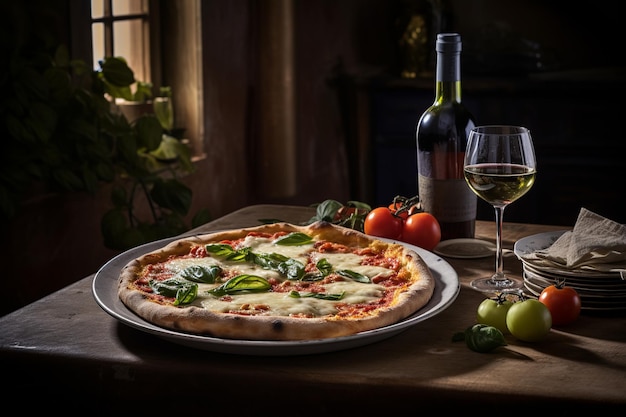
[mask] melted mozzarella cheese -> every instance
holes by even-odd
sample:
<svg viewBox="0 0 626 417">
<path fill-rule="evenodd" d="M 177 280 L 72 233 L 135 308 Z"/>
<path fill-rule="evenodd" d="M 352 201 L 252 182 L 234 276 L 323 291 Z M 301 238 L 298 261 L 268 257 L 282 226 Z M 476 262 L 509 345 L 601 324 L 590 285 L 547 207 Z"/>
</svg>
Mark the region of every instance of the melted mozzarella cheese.
<svg viewBox="0 0 626 417">
<path fill-rule="evenodd" d="M 243 243 L 243 246 L 251 248 L 251 251 L 258 254 L 261 253 L 267 254 L 276 253 L 299 261 L 304 264 L 306 264 L 308 260 L 308 255 L 313 249 L 313 243 L 302 245 L 291 246 L 274 244 L 271 239 L 254 236 L 247 236 Z"/>
<path fill-rule="evenodd" d="M 337 313 L 335 307 L 337 303 L 346 303 L 351 304 L 372 302 L 380 298 L 385 288 L 375 284 L 363 284 L 355 282 L 342 281 L 337 283 L 333 283 L 326 287 L 326 293 L 331 294 L 345 292 L 345 297 L 338 301 L 326 300 L 309 297 L 292 297 L 287 293 L 268 292 L 232 295 L 223 300 L 208 294 L 199 285 L 198 297 L 194 303 L 200 305 L 206 309 L 219 312 L 238 311 L 244 311 L 249 308 L 256 314 L 279 315 L 284 316 L 304 314 L 302 315 L 320 316 Z M 307 294 L 301 291 L 302 295 Z"/>
<path fill-rule="evenodd" d="M 321 316 L 336 313 L 336 303 L 356 304 L 373 302 L 383 296 L 385 288 L 381 285 L 345 280 L 325 285 L 325 294 L 345 294 L 340 300 L 327 300 L 304 296 L 306 292 L 301 292 L 302 297 L 292 297 L 287 293 L 272 292 L 237 294 L 226 297 L 217 297 L 206 292 L 222 283 L 206 284 L 202 283 L 198 285 L 198 298 L 192 303 L 211 311 L 222 312 L 235 311 L 244 312 L 248 310 L 251 314 L 284 315 L 300 315 Z M 247 236 L 242 246 L 251 248 L 252 253 L 265 254 L 277 253 L 307 264 L 309 257 L 315 263 L 324 258 L 331 264 L 334 270 L 350 270 L 370 277 L 391 275 L 394 271 L 378 266 L 360 265 L 362 257 L 352 253 L 315 253 L 313 243 L 299 246 L 286 246 L 273 244 L 271 239 L 253 236 Z M 204 258 L 178 258 L 167 262 L 167 268 L 175 274 L 188 267 L 195 265 L 206 266 L 218 265 L 224 269 L 235 271 L 235 275 L 244 274 L 256 275 L 265 278 L 275 278 L 281 280 L 286 279 L 275 271 L 264 269 L 260 266 L 249 262 L 238 262 L 226 261 L 210 254 Z"/>
<path fill-rule="evenodd" d="M 166 267 L 168 270 L 174 273 L 178 273 L 188 267 L 195 266 L 203 266 L 207 267 L 221 264 L 216 258 L 208 257 L 202 258 L 175 258 L 167 262 Z"/>
</svg>

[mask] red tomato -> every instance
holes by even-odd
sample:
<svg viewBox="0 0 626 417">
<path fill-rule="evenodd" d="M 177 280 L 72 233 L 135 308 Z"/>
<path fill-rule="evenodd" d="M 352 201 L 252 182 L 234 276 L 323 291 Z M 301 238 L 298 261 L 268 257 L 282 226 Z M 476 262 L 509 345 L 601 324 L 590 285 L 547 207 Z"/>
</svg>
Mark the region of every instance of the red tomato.
<svg viewBox="0 0 626 417">
<path fill-rule="evenodd" d="M 411 215 L 405 220 L 402 232 L 401 240 L 430 251 L 434 249 L 441 240 L 441 229 L 437 220 L 432 214 L 424 212 L 420 212 Z"/>
<path fill-rule="evenodd" d="M 356 211 L 357 213 L 357 208 L 355 207 L 341 206 L 337 211 L 335 215 L 333 220 L 336 221 L 343 220 L 341 219 L 347 218 L 354 214 Z"/>
<path fill-rule="evenodd" d="M 553 325 L 563 325 L 568 324 L 577 319 L 580 314 L 581 308 L 581 300 L 579 295 L 575 289 L 565 286 L 561 283 L 555 285 L 551 285 L 543 289 L 538 300 L 548 307 L 552 316 Z"/>
<path fill-rule="evenodd" d="M 393 239 L 400 239 L 403 228 L 403 222 L 402 218 L 394 215 L 388 207 L 379 207 L 370 211 L 366 217 L 364 223 L 364 232 L 369 235 Z"/>
</svg>

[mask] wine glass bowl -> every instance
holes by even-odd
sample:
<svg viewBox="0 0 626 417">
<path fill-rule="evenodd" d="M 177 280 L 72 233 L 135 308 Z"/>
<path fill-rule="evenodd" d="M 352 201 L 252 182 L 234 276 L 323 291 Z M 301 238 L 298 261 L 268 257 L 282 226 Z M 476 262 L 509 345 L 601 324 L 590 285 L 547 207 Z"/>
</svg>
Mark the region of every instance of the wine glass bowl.
<svg viewBox="0 0 626 417">
<path fill-rule="evenodd" d="M 472 281 L 470 285 L 479 291 L 496 293 L 508 289 L 522 287 L 522 282 L 506 276 L 503 270 L 502 241 L 502 229 L 503 215 L 505 207 L 520 198 L 530 190 L 534 183 L 536 175 L 536 159 L 531 134 L 527 128 L 520 126 L 496 125 L 474 127 L 470 132 L 464 160 L 464 177 L 470 189 L 479 197 L 493 206 L 495 210 L 496 230 L 496 262 L 495 273 L 490 277 L 479 278 Z"/>
</svg>

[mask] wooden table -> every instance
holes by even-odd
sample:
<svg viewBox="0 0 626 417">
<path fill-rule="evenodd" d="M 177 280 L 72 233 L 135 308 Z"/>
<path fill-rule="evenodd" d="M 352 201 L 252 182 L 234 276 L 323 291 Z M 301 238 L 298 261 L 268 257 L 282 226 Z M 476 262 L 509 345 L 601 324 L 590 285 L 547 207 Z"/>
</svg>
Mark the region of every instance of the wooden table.
<svg viewBox="0 0 626 417">
<path fill-rule="evenodd" d="M 217 410 L 235 415 L 255 415 L 384 414 L 418 415 L 425 407 L 435 411 L 458 410 L 490 410 L 498 415 L 541 410 L 541 406 L 558 406 L 564 415 L 590 405 L 595 412 L 626 409 L 626 317 L 584 314 L 572 325 L 552 330 L 544 342 L 523 344 L 508 336 L 508 346 L 487 354 L 475 353 L 462 344 L 451 342 L 453 334 L 474 323 L 477 305 L 486 297 L 467 286 L 470 280 L 493 271 L 494 258 L 470 259 L 445 259 L 458 272 L 461 288 L 456 300 L 441 313 L 387 339 L 359 347 L 327 353 L 291 356 L 259 356 L 219 353 L 183 346 L 130 327 L 107 314 L 95 301 L 91 288 L 94 276 L 89 276 L 38 301 L 0 318 L 0 355 L 4 382 L 2 394 L 6 404 L 12 402 L 30 410 L 38 409 L 109 414 L 124 411 L 184 415 L 202 411 L 208 416 Z M 313 210 L 305 207 L 258 205 L 244 208 L 207 224 L 189 233 L 257 225 L 260 218 L 274 218 L 294 222 L 309 220 Z M 540 232 L 560 230 L 564 227 L 505 223 L 504 246 L 510 250 L 517 239 Z M 478 221 L 476 236 L 493 242 L 495 228 L 492 222 Z M 514 256 L 506 256 L 505 270 L 520 277 L 521 264 Z M 19 398 L 28 398 L 28 403 L 17 403 Z"/>
</svg>

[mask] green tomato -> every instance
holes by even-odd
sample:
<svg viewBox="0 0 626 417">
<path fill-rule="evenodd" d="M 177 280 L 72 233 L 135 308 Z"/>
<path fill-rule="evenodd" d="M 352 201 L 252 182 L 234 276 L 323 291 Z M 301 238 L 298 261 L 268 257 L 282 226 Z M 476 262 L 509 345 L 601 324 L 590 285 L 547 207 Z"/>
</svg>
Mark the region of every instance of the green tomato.
<svg viewBox="0 0 626 417">
<path fill-rule="evenodd" d="M 509 310 L 513 303 L 508 300 L 495 299 L 491 298 L 487 298 L 478 306 L 477 315 L 477 322 L 483 324 L 495 327 L 504 334 L 510 334 L 506 324 L 506 317 Z"/>
<path fill-rule="evenodd" d="M 511 334 L 516 338 L 522 341 L 529 342 L 536 342 L 541 340 L 547 335 L 551 328 L 552 324 L 552 319 L 551 314 L 547 306 L 535 299 L 527 299 L 523 301 L 514 303 L 510 308 L 506 316 L 506 325 Z"/>
</svg>

